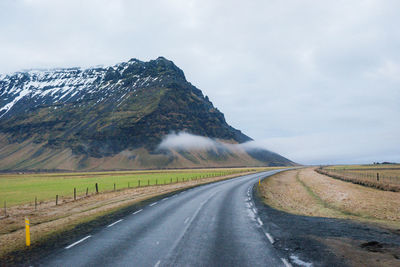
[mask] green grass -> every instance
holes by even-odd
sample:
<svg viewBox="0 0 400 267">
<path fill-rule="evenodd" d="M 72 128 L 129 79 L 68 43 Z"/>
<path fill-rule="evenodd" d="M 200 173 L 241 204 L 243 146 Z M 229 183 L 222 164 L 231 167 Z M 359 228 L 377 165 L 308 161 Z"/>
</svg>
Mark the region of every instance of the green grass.
<svg viewBox="0 0 400 267">
<path fill-rule="evenodd" d="M 177 180 L 180 182 L 195 179 L 200 179 L 257 170 L 254 168 L 233 168 L 231 169 L 215 169 L 193 170 L 176 170 L 154 171 L 134 171 L 112 172 L 63 173 L 20 174 L 6 174 L 0 175 L 0 202 L 2 206 L 5 200 L 8 206 L 11 206 L 26 203 L 33 203 L 36 196 L 39 202 L 54 199 L 57 194 L 60 199 L 67 197 L 72 198 L 75 187 L 79 196 L 86 194 L 86 188 L 89 188 L 89 194 L 95 193 L 95 184 L 98 183 L 99 192 L 112 191 L 116 183 L 116 189 L 128 188 L 128 182 L 130 187 L 137 187 L 140 179 L 140 186 L 160 184 L 168 184 L 172 181 L 174 184 Z"/>
</svg>

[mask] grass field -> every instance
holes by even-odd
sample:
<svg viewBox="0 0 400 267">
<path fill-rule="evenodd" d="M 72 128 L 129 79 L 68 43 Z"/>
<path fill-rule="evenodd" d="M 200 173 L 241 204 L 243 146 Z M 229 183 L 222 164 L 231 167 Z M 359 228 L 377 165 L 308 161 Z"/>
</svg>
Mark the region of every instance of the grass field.
<svg viewBox="0 0 400 267">
<path fill-rule="evenodd" d="M 375 165 L 344 165 L 323 167 L 320 171 L 325 174 L 330 175 L 343 180 L 348 181 L 367 186 L 374 187 L 385 190 L 394 191 L 400 191 L 400 164 L 379 164 Z"/>
<path fill-rule="evenodd" d="M 279 173 L 262 182 L 261 192 L 266 202 L 273 207 L 296 214 L 311 216 L 324 217 L 344 218 L 364 221 L 368 221 L 399 229 L 400 225 L 400 215 L 398 205 L 400 202 L 400 193 L 380 190 L 342 181 L 317 173 L 311 168 L 296 170 Z"/>
<path fill-rule="evenodd" d="M 191 180 L 235 174 L 255 170 L 255 168 L 233 168 L 229 169 L 208 169 L 145 171 L 100 172 L 72 173 L 50 173 L 28 174 L 4 174 L 0 175 L 0 203 L 2 204 L 6 201 L 7 206 L 12 206 L 27 203 L 33 203 L 36 197 L 38 202 L 54 199 L 57 194 L 60 200 L 73 198 L 74 194 L 74 188 L 76 188 L 78 198 L 86 194 L 86 189 L 91 194 L 95 193 L 95 184 L 98 183 L 99 192 L 110 191 L 114 190 L 114 183 L 117 190 L 130 187 L 138 187 L 140 182 L 140 186 L 167 184 Z"/>
<path fill-rule="evenodd" d="M 262 182 L 259 191 L 265 203 L 277 209 L 294 214 L 317 217 L 349 219 L 364 223 L 376 225 L 386 228 L 384 235 L 398 235 L 400 231 L 400 214 L 399 210 L 400 192 L 385 191 L 339 180 L 315 172 L 312 167 L 298 170 L 292 170 L 275 174 Z M 355 238 L 344 235 L 340 236 L 340 231 L 327 237 L 320 236 L 318 230 L 307 236 L 322 243 L 339 258 L 344 258 L 349 266 L 399 266 L 400 248 L 396 245 L 376 243 L 385 248 L 380 250 L 366 249 L 362 247 L 365 242 L 362 236 Z M 322 228 L 325 222 L 320 222 Z M 354 231 L 350 227 L 348 231 Z"/>
</svg>

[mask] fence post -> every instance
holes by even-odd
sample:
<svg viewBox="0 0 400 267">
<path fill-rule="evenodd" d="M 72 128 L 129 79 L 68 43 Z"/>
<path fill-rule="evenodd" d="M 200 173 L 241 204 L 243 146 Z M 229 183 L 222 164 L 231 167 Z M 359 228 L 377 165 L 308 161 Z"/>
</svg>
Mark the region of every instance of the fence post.
<svg viewBox="0 0 400 267">
<path fill-rule="evenodd" d="M 7 216 L 6 205 L 6 201 L 4 201 L 4 216 L 6 217 Z"/>
<path fill-rule="evenodd" d="M 377 173 L 377 181 L 379 181 L 379 173 Z"/>
<path fill-rule="evenodd" d="M 115 182 L 114 184 L 114 192 L 115 190 Z"/>
<path fill-rule="evenodd" d="M 76 201 L 76 188 L 74 188 L 74 201 Z"/>
<path fill-rule="evenodd" d="M 31 242 L 30 241 L 30 223 L 28 218 L 25 218 L 25 225 L 26 241 L 26 246 L 28 246 L 29 247 Z"/>
<path fill-rule="evenodd" d="M 95 183 L 96 193 L 97 195 L 99 191 L 98 190 L 98 183 Z"/>
<path fill-rule="evenodd" d="M 86 192 L 86 196 L 88 196 L 88 188 L 87 186 Z"/>
<path fill-rule="evenodd" d="M 56 195 L 56 205 L 58 205 L 58 195 Z"/>
<path fill-rule="evenodd" d="M 35 197 L 35 210 L 37 210 L 37 197 Z"/>
<path fill-rule="evenodd" d="M 172 185 L 172 178 L 170 178 L 170 182 Z"/>
</svg>

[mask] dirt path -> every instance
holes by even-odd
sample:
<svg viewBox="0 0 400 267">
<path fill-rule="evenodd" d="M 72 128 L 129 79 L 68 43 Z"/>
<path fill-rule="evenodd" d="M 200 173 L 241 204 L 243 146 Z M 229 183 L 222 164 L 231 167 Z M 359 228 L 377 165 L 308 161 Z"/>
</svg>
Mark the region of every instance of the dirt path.
<svg viewBox="0 0 400 267">
<path fill-rule="evenodd" d="M 400 266 L 400 192 L 387 192 L 337 180 L 317 173 L 313 169 L 309 168 L 281 173 L 266 179 L 258 190 L 260 197 L 258 204 L 261 214 L 277 226 L 269 230 L 276 239 L 275 245 L 278 249 L 291 250 L 295 258 L 300 255 L 312 262 L 317 266 L 335 265 L 364 266 Z"/>
</svg>

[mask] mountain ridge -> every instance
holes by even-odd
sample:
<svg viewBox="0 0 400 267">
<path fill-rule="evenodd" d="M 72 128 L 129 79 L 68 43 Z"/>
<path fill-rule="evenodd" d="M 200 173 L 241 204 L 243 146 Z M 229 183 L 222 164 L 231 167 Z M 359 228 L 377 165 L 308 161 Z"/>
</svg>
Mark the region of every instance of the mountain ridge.
<svg viewBox="0 0 400 267">
<path fill-rule="evenodd" d="M 41 71 L 17 72 L 11 75 L 0 76 L 0 132 L 3 136 L 3 147 L 0 151 L 0 159 L 5 147 L 12 146 L 21 148 L 22 144 L 41 145 L 41 148 L 30 156 L 29 161 L 39 158 L 50 151 L 71 151 L 69 158 L 80 158 L 76 166 L 70 168 L 85 169 L 87 158 L 101 159 L 118 156 L 124 151 L 132 151 L 144 148 L 149 154 L 167 158 L 161 165 L 156 162 L 153 166 L 165 167 L 179 157 L 171 153 L 163 152 L 159 155 L 155 151 L 162 138 L 172 132 L 186 131 L 192 134 L 239 143 L 253 140 L 228 124 L 224 116 L 201 91 L 186 80 L 184 72 L 171 61 L 159 56 L 157 59 L 146 62 L 134 59 L 111 66 L 82 69 L 78 68 L 61 68 Z M 136 163 L 130 167 L 149 166 L 152 163 L 140 164 Z M 279 160 L 285 163 L 291 162 L 283 157 Z M 48 155 L 50 163 L 54 156 Z"/>
</svg>

